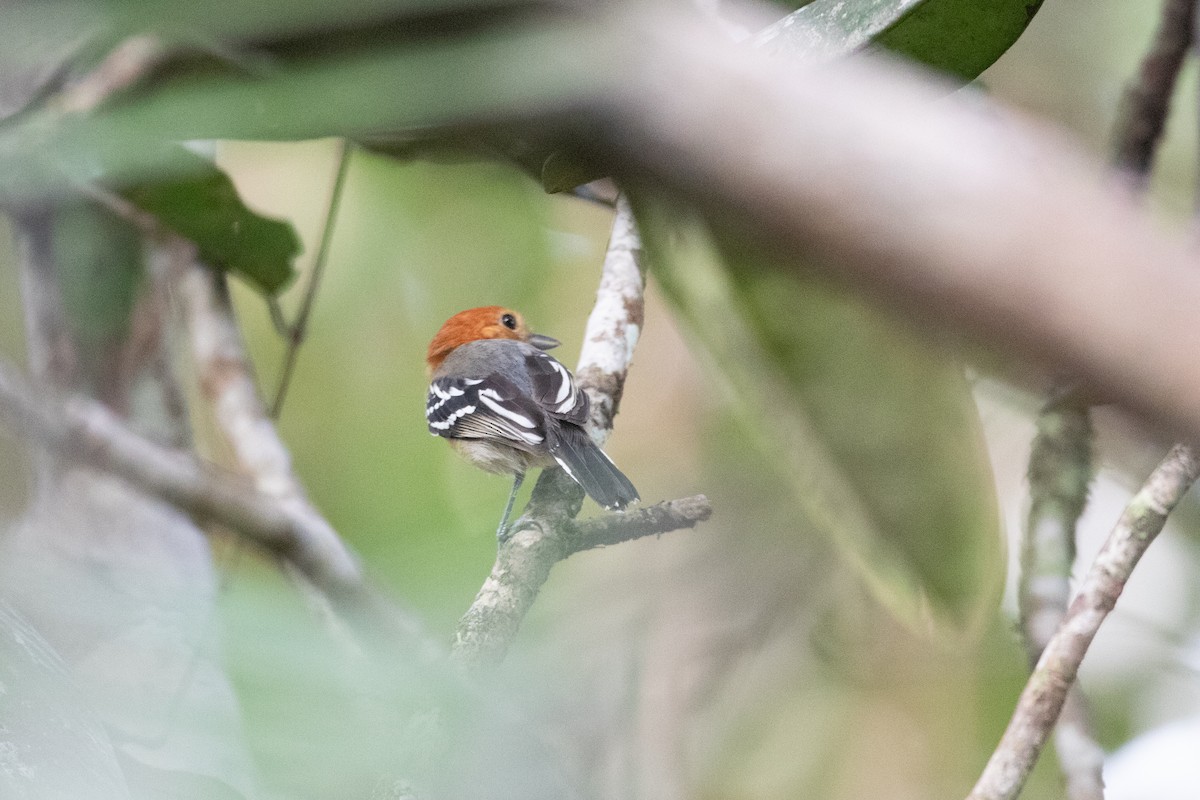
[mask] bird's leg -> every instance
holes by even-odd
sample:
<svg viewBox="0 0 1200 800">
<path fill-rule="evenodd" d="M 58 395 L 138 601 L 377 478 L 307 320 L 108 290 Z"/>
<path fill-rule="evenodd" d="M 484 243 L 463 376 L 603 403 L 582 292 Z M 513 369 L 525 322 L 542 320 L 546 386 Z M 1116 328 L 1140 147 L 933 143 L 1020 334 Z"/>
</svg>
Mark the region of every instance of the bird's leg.
<svg viewBox="0 0 1200 800">
<path fill-rule="evenodd" d="M 523 471 L 516 473 L 510 494 L 507 501 L 497 533 L 498 540 L 502 542 L 507 539 L 508 531 L 507 525 L 509 516 L 513 507 L 516 496 L 524 480 L 525 473 Z"/>
</svg>

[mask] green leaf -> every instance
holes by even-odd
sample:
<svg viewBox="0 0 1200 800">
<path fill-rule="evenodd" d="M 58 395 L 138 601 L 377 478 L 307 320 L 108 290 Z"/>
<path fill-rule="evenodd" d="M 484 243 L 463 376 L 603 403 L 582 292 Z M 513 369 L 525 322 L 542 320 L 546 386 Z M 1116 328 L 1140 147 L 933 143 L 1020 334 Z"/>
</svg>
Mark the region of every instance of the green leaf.
<svg viewBox="0 0 1200 800">
<path fill-rule="evenodd" d="M 1021 35 L 1040 7 L 1042 0 L 815 0 L 762 32 L 757 39 L 766 48 L 777 51 L 808 54 L 817 59 L 828 60 L 872 46 L 880 47 L 967 82 L 973 80 L 1000 57 Z"/>
<path fill-rule="evenodd" d="M 295 275 L 291 264 L 301 249 L 299 238 L 290 224 L 259 215 L 244 205 L 230 177 L 205 159 L 187 152 L 173 157 L 191 161 L 186 176 L 169 182 L 140 184 L 123 190 L 124 196 L 140 208 L 153 214 L 167 226 L 196 243 L 203 260 L 215 267 L 238 275 L 266 294 L 276 294 L 288 285 Z"/>
<path fill-rule="evenodd" d="M 1003 568 L 997 506 L 975 407 L 959 363 L 854 297 L 809 279 L 765 269 L 757 256 L 727 248 L 723 265 L 698 228 L 685 229 L 680 249 L 668 246 L 663 217 L 643 207 L 640 216 L 653 272 L 727 388 L 749 437 L 762 453 L 764 463 L 784 477 L 792 489 L 791 500 L 813 530 L 829 537 L 881 601 L 901 619 L 919 628 L 931 621 L 960 630 L 974 628 L 998 600 Z"/>
<path fill-rule="evenodd" d="M 875 44 L 919 62 L 929 67 L 970 82 L 1000 58 L 1022 34 L 1041 6 L 1042 0 L 926 0 L 875 39 Z"/>
</svg>

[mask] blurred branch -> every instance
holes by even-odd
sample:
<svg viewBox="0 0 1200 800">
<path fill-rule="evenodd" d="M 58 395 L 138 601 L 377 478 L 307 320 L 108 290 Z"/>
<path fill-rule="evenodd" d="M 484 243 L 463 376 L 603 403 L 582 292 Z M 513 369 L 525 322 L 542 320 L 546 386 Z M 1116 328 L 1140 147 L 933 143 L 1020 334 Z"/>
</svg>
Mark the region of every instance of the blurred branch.
<svg viewBox="0 0 1200 800">
<path fill-rule="evenodd" d="M 513 524 L 513 533 L 499 544 L 496 561 L 487 580 L 459 624 L 451 655 L 469 668 L 481 668 L 501 662 L 522 621 L 556 563 L 580 551 L 689 527 L 710 517 L 711 507 L 703 495 L 576 523 L 574 519 L 581 507 L 583 491 L 559 469 L 546 469 L 539 478 L 524 516 Z M 603 443 L 611 431 L 636 343 L 644 321 L 644 275 L 641 264 L 641 242 L 629 203 L 622 195 L 618 202 L 595 305 L 588 321 L 576 376 L 593 403 L 589 429 L 596 442 Z"/>
<path fill-rule="evenodd" d="M 1036 661 L 1057 628 L 1070 598 L 1069 577 L 1075 554 L 1075 528 L 1087 500 L 1088 486 L 1092 476 L 1092 428 L 1088 408 L 1075 404 L 1052 404 L 1037 418 L 1038 433 L 1034 441 L 1029 463 L 1030 506 L 1022 545 L 1018 600 L 1023 631 L 1032 660 Z"/>
<path fill-rule="evenodd" d="M 359 588 L 362 579 L 357 563 L 345 553 L 333 553 L 325 546 L 324 531 L 315 533 L 312 519 L 246 487 L 242 480 L 177 450 L 161 446 L 131 431 L 103 405 L 77 396 L 62 402 L 38 392 L 10 365 L 0 361 L 0 422 L 13 432 L 42 443 L 66 457 L 119 476 L 152 495 L 161 498 L 196 517 L 221 523 L 248 536 L 260 545 L 295 562 L 310 579 L 337 595 Z"/>
<path fill-rule="evenodd" d="M 699 205 L 718 225 L 772 255 L 767 268 L 810 273 L 815 269 L 891 312 L 1039 368 L 1077 376 L 1086 386 L 1176 429 L 1200 436 L 1200 360 L 1200 333 L 1193 310 L 1200 305 L 1200 275 L 1184 238 L 1166 236 L 1075 147 L 1050 131 L 978 98 L 947 98 L 943 86 L 897 63 L 855 58 L 816 67 L 731 46 L 700 23 L 674 18 L 643 23 L 627 72 L 656 78 L 623 81 L 599 122 L 600 146 L 627 184 L 648 184 Z"/>
<path fill-rule="evenodd" d="M 907 67 L 862 56 L 819 66 L 732 45 L 725 36 L 674 6 L 618 4 L 587 25 L 541 23 L 507 36 L 474 34 L 356 61 L 335 73 L 321 61 L 256 82 L 195 81 L 138 110 L 114 109 L 76 126 L 13 125 L 0 138 L 8 192 L 46 192 L 63 182 L 63 170 L 45 167 L 60 152 L 90 164 L 92 155 L 115 177 L 180 168 L 155 148 L 164 140 L 197 138 L 361 135 L 515 120 L 560 121 L 568 112 L 591 141 L 584 143 L 632 187 L 642 180 L 693 203 L 756 246 L 776 254 L 770 269 L 817 270 L 893 312 L 1035 367 L 1073 376 L 1103 396 L 1194 437 L 1200 434 L 1200 360 L 1194 309 L 1200 306 L 1200 275 L 1183 237 L 1165 235 L 1073 144 L 980 98 L 946 97 L 947 88 Z M 371 92 L 347 93 L 312 107 L 334 74 L 341 80 L 408 92 L 387 104 L 354 102 Z M 396 83 L 397 73 L 452 80 L 439 92 L 415 92 L 421 81 Z M 522 57 L 529 52 L 547 53 L 545 60 Z M 305 102 L 313 114 L 294 113 Z"/>
<path fill-rule="evenodd" d="M 1196 0 L 1164 0 L 1160 22 L 1149 51 L 1141 61 L 1137 77 L 1126 89 L 1123 97 L 1114 154 L 1115 165 L 1128 172 L 1135 188 L 1144 188 L 1158 144 L 1169 116 L 1171 99 L 1183 61 L 1193 42 Z"/>
<path fill-rule="evenodd" d="M 254 491 L 235 476 L 180 451 L 158 448 L 107 418 L 104 408 L 84 408 L 81 417 L 99 420 L 94 434 L 106 457 L 94 460 L 78 435 L 61 429 L 76 422 L 76 415 L 52 416 L 32 433 L 56 449 L 125 478 L 144 491 L 163 498 L 196 517 L 222 524 L 278 556 L 321 595 L 307 597 L 324 608 L 326 601 L 345 620 L 385 632 L 420 659 L 428 662 L 440 658 L 443 650 L 432 642 L 415 616 L 379 595 L 364 579 L 358 560 L 308 498 L 291 468 L 291 459 L 259 396 L 223 284 L 223 279 L 199 262 L 195 245 L 162 226 L 156 218 L 120 197 L 97 187 L 82 187 L 89 196 L 140 229 L 171 264 L 167 269 L 174 274 L 200 375 L 201 388 L 212 404 L 219 424 L 241 466 L 254 483 Z M 0 422 L 4 416 L 5 397 L 0 386 Z"/>
<path fill-rule="evenodd" d="M 1090 568 L 1061 625 L 1048 642 L 1018 702 L 1014 716 L 968 800 L 1012 800 L 1017 797 L 1052 730 L 1078 672 L 1078 668 L 1099 627 L 1114 606 L 1134 567 L 1164 525 L 1168 515 L 1200 473 L 1200 462 L 1188 446 L 1176 445 L 1134 496 Z"/>
<path fill-rule="evenodd" d="M 200 389 L 214 411 L 216 421 L 239 466 L 263 496 L 274 498 L 280 507 L 306 521 L 306 535 L 313 539 L 309 549 L 340 565 L 338 569 L 362 584 L 361 570 L 356 559 L 324 516 L 312 505 L 292 468 L 290 455 L 263 405 L 232 309 L 225 276 L 196 261 L 192 248 L 177 238 L 159 246 L 167 252 L 198 374 Z M 291 574 L 335 634 L 345 634 L 322 591 L 301 569 L 290 569 Z"/>
<path fill-rule="evenodd" d="M 76 395 L 64 401 L 35 390 L 11 365 L 0 360 L 0 424 L 17 434 L 44 445 L 64 457 L 118 476 L 145 493 L 164 500 L 197 519 L 224 525 L 285 560 L 323 594 L 343 618 L 376 634 L 387 646 L 399 646 L 403 653 L 421 663 L 435 662 L 444 653 L 426 634 L 416 617 L 374 591 L 364 580 L 356 558 L 332 536 L 327 522 L 300 502 L 286 502 L 250 489 L 242 478 L 199 460 L 184 451 L 164 447 L 133 432 L 103 405 Z"/>
<path fill-rule="evenodd" d="M 115 47 L 96 68 L 58 93 L 55 102 L 60 111 L 71 113 L 85 113 L 95 110 L 114 95 L 135 85 L 157 67 L 168 54 L 168 49 L 156 36 L 139 35 L 130 37 Z"/>
</svg>

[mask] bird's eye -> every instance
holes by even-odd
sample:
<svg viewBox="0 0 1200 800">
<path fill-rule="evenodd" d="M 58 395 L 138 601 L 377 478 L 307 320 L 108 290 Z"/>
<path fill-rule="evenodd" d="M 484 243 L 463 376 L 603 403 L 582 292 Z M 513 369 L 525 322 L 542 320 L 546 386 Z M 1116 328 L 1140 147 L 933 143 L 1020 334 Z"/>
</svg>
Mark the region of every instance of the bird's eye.
<svg viewBox="0 0 1200 800">
<path fill-rule="evenodd" d="M 517 318 L 511 313 L 504 313 L 500 319 L 502 325 L 511 330 L 517 330 Z"/>
</svg>

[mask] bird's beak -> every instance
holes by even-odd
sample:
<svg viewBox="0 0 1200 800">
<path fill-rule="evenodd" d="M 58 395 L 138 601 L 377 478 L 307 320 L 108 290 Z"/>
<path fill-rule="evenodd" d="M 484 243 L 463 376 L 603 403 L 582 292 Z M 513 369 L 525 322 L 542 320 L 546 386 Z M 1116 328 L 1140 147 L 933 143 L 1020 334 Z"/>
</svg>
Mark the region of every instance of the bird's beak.
<svg viewBox="0 0 1200 800">
<path fill-rule="evenodd" d="M 528 343 L 531 345 L 543 351 L 552 349 L 562 344 L 557 340 L 551 337 L 535 333 L 529 334 Z"/>
</svg>

